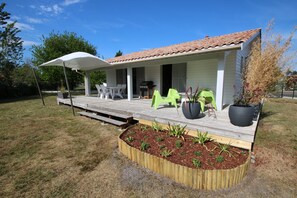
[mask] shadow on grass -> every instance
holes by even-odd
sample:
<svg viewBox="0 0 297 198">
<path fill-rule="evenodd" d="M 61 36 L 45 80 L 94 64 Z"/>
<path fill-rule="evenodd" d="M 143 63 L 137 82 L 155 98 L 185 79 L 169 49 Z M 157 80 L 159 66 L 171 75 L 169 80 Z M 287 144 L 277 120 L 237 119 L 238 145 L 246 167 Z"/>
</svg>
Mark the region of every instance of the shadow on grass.
<svg viewBox="0 0 297 198">
<path fill-rule="evenodd" d="M 0 104 L 5 103 L 9 103 L 22 101 L 31 100 L 39 99 L 41 100 L 40 96 L 38 95 L 36 95 L 34 96 L 18 97 L 14 98 L 0 99 Z M 51 96 L 49 95 L 43 95 L 44 98 L 48 96 Z"/>
<path fill-rule="evenodd" d="M 264 111 L 266 112 L 261 112 L 259 119 L 259 121 L 267 117 L 271 116 L 275 114 L 275 112 L 269 111 Z"/>
</svg>

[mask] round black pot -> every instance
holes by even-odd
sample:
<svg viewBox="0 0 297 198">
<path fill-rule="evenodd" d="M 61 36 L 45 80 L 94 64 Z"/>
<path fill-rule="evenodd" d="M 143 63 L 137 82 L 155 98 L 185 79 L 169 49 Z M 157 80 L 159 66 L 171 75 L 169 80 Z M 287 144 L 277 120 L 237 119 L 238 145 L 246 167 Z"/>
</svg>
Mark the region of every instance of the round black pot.
<svg viewBox="0 0 297 198">
<path fill-rule="evenodd" d="M 256 109 L 252 106 L 248 105 L 231 105 L 229 108 L 229 115 L 230 121 L 233 125 L 240 126 L 248 126 L 252 124 L 254 114 L 255 110 Z"/>
<path fill-rule="evenodd" d="M 199 117 L 201 106 L 200 108 L 200 103 L 194 102 L 190 102 L 186 101 L 188 102 L 183 102 L 182 105 L 182 111 L 184 115 L 187 119 L 197 119 Z"/>
</svg>

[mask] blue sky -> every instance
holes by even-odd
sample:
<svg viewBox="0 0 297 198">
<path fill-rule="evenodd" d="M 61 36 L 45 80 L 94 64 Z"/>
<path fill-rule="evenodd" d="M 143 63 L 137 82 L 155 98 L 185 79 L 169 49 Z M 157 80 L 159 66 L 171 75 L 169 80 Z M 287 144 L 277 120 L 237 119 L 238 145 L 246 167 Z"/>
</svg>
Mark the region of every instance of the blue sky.
<svg viewBox="0 0 297 198">
<path fill-rule="evenodd" d="M 297 24 L 297 0 L 232 0 L 228 1 L 210 0 L 206 1 L 196 0 L 148 0 L 144 1 L 138 0 L 65 0 L 7 0 L 5 10 L 11 13 L 12 20 L 17 20 L 17 25 L 21 30 L 21 36 L 24 42 L 25 52 L 25 57 L 30 59 L 31 55 L 30 49 L 33 44 L 41 44 L 42 35 L 47 37 L 50 32 L 62 33 L 65 31 L 76 33 L 84 38 L 97 48 L 97 54 L 106 59 L 114 56 L 119 49 L 125 54 L 146 49 L 154 48 L 204 38 L 206 35 L 213 36 L 257 28 L 265 29 L 269 20 L 275 18 L 275 32 L 288 36 Z M 297 37 L 295 34 L 294 41 L 294 45 L 291 50 L 296 51 L 297 47 Z"/>
</svg>

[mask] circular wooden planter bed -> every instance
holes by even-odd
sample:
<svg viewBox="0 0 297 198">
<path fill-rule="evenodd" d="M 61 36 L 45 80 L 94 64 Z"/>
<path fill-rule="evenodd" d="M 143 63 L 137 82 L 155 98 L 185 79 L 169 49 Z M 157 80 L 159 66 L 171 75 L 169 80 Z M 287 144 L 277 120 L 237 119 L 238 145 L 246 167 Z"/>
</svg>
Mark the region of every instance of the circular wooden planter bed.
<svg viewBox="0 0 297 198">
<path fill-rule="evenodd" d="M 150 127 L 146 128 L 146 131 L 136 132 L 141 130 L 139 124 L 138 126 L 129 128 L 120 135 L 118 139 L 118 143 L 120 152 L 133 161 L 144 167 L 164 176 L 172 179 L 179 183 L 181 183 L 196 189 L 214 190 L 224 188 L 228 188 L 240 183 L 246 174 L 249 166 L 250 158 L 250 153 L 247 151 L 241 150 L 242 154 L 241 161 L 237 166 L 233 164 L 231 168 L 222 167 L 222 163 L 217 165 L 223 168 L 215 168 L 216 164 L 215 162 L 207 161 L 212 165 L 203 165 L 199 168 L 191 167 L 191 163 L 183 162 L 176 162 L 177 155 L 165 158 L 160 155 L 150 154 L 155 152 L 153 146 L 142 152 L 139 147 L 137 141 L 142 142 L 144 141 L 151 142 L 155 139 L 158 140 L 163 139 L 157 137 L 163 137 L 164 143 L 169 141 L 173 142 L 169 139 L 176 137 L 171 137 L 165 132 L 159 132 L 153 131 Z M 193 137 L 185 135 L 184 148 L 189 147 L 193 149 L 197 146 L 197 148 L 202 148 L 195 144 L 191 140 Z M 174 146 L 170 149 L 175 153 L 181 149 Z M 134 135 L 134 143 L 128 142 L 127 137 L 132 137 Z M 156 140 L 156 144 L 163 144 Z M 206 146 L 211 148 L 211 144 Z M 141 141 L 138 137 L 142 136 Z M 188 156 L 192 154 L 184 154 Z M 229 161 L 233 161 L 230 157 Z M 220 155 L 224 155 L 221 152 Z M 217 150 L 220 151 L 214 148 L 213 150 Z M 217 143 L 212 142 L 213 144 Z M 203 151 L 203 155 L 205 155 Z"/>
</svg>

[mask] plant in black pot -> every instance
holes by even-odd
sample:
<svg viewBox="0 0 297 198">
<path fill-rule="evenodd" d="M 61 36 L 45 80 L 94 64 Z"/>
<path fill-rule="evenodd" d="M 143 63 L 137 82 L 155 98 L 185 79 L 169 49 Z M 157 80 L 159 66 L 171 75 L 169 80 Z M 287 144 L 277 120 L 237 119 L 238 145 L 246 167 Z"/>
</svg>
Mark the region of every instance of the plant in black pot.
<svg viewBox="0 0 297 198">
<path fill-rule="evenodd" d="M 185 96 L 185 100 L 182 104 L 182 111 L 184 115 L 187 119 L 195 119 L 199 118 L 201 108 L 201 104 L 199 103 L 204 103 L 203 98 L 199 97 L 198 86 L 195 92 L 192 92 L 192 87 L 189 87 L 186 91 Z"/>
<path fill-rule="evenodd" d="M 234 104 L 229 106 L 229 113 L 228 111 L 230 122 L 234 125 L 243 127 L 245 126 L 249 126 L 253 124 L 253 120 L 255 112 L 255 106 L 250 103 L 253 99 L 253 98 L 257 93 L 257 91 L 253 91 L 253 92 L 249 90 L 249 84 L 245 82 L 243 89 L 243 91 L 235 97 L 234 102 Z"/>
</svg>

